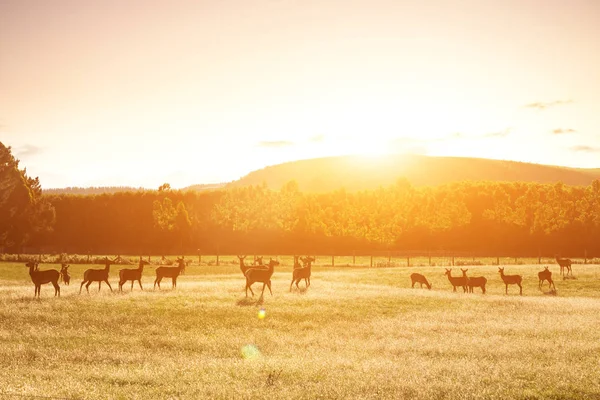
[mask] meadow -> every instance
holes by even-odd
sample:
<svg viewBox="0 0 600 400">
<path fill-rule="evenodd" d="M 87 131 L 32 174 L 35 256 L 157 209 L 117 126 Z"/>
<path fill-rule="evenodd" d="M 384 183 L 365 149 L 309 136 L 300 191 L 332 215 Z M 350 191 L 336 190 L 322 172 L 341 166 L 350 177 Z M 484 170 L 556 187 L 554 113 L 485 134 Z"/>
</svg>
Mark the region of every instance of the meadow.
<svg viewBox="0 0 600 400">
<path fill-rule="evenodd" d="M 282 259 L 273 276 L 273 297 L 266 291 L 263 305 L 256 303 L 262 284 L 255 284 L 255 299 L 244 299 L 244 280 L 234 257 L 222 257 L 219 267 L 209 260 L 203 265 L 190 265 L 173 291 L 169 279 L 163 281 L 161 291 L 152 289 L 155 268 L 147 265 L 143 277 L 144 292 L 126 283 L 123 294 L 117 290 L 119 264 L 111 267 L 112 294 L 103 283 L 100 293 L 97 284 L 91 284 L 89 293 L 78 294 L 84 269 L 101 265 L 71 265 L 71 286 L 61 285 L 61 298 L 54 298 L 51 284 L 42 286 L 41 299 L 33 299 L 34 288 L 23 263 L 0 263 L 0 398 L 20 398 L 30 396 L 73 399 L 258 398 L 333 398 L 504 399 L 509 398 L 546 399 L 600 399 L 600 264 L 573 265 L 575 279 L 561 280 L 557 264 L 551 264 L 557 294 L 538 289 L 539 264 L 506 265 L 506 274 L 523 274 L 523 296 L 518 296 L 518 288 L 512 285 L 507 296 L 496 266 L 469 266 L 469 274 L 488 277 L 487 294 L 453 293 L 442 267 L 390 267 L 314 266 L 309 290 L 290 290 L 292 258 Z M 409 275 L 414 272 L 425 274 L 433 285 L 432 290 L 410 288 Z M 40 269 L 57 268 L 56 264 L 41 264 Z M 317 258 L 324 264 L 331 259 Z"/>
</svg>

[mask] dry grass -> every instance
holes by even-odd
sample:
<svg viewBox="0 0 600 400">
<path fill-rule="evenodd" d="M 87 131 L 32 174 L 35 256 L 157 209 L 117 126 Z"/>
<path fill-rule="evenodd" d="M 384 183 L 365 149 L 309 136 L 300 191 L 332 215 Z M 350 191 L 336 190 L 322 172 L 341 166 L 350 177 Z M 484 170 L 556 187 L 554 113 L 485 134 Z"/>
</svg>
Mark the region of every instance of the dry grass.
<svg viewBox="0 0 600 400">
<path fill-rule="evenodd" d="M 518 289 L 512 286 L 507 297 L 496 267 L 472 267 L 468 271 L 488 277 L 488 295 L 453 293 L 442 268 L 313 268 L 312 286 L 306 291 L 289 291 L 291 267 L 277 268 L 273 280 L 274 296 L 264 295 L 265 319 L 258 319 L 259 304 L 244 300 L 242 274 L 236 266 L 216 267 L 192 267 L 178 281 L 178 290 L 151 291 L 154 269 L 148 268 L 142 281 L 146 290 L 111 294 L 105 285 L 98 294 L 96 285 L 90 286 L 90 294 L 77 295 L 82 272 L 90 266 L 73 266 L 71 287 L 62 286 L 62 298 L 53 298 L 51 286 L 42 286 L 42 300 L 33 300 L 33 287 L 25 269 L 16 264 L 0 264 L 0 398 L 40 395 L 68 398 L 152 399 L 179 398 L 419 398 L 428 399 L 493 398 L 568 399 L 600 398 L 600 265 L 577 266 L 575 280 L 562 280 L 553 266 L 558 295 L 550 297 L 537 289 L 537 266 L 507 266 L 506 273 L 524 274 L 524 296 L 517 296 Z M 409 274 L 417 269 L 433 283 L 433 290 L 410 289 Z M 118 266 L 113 268 L 110 282 L 116 287 Z"/>
</svg>

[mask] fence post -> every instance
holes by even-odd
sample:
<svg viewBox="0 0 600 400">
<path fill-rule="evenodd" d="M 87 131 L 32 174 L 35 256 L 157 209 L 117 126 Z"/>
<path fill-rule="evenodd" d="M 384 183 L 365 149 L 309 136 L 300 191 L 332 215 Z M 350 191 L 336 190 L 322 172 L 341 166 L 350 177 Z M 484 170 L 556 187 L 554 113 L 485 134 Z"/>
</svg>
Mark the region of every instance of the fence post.
<svg viewBox="0 0 600 400">
<path fill-rule="evenodd" d="M 517 257 L 515 257 L 515 265 L 517 265 Z"/>
<path fill-rule="evenodd" d="M 499 262 L 499 256 L 497 256 L 497 265 L 499 266 L 500 265 Z"/>
<path fill-rule="evenodd" d="M 410 258 L 411 257 L 407 256 L 407 266 L 410 267 Z"/>
<path fill-rule="evenodd" d="M 587 249 L 584 249 L 584 264 L 587 264 Z"/>
<path fill-rule="evenodd" d="M 336 256 L 332 255 L 332 267 L 336 266 L 335 265 L 334 257 Z"/>
<path fill-rule="evenodd" d="M 429 266 L 431 266 L 431 256 L 430 252 L 428 256 L 429 260 Z"/>
<path fill-rule="evenodd" d="M 371 254 L 370 259 L 370 267 L 373 267 L 373 257 Z"/>
<path fill-rule="evenodd" d="M 219 266 L 219 254 L 217 254 L 216 259 L 216 266 Z"/>
<path fill-rule="evenodd" d="M 388 266 L 391 262 L 391 253 L 392 252 L 388 251 Z"/>
<path fill-rule="evenodd" d="M 354 267 L 356 263 L 355 260 L 356 256 L 355 255 L 355 251 L 353 251 L 353 265 Z"/>
</svg>

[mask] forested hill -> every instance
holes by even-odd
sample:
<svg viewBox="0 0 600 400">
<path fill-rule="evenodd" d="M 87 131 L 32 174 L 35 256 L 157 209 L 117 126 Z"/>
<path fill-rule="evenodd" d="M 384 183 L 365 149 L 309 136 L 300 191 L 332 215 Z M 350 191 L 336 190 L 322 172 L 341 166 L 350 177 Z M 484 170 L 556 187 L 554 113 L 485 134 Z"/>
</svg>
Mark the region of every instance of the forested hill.
<svg viewBox="0 0 600 400">
<path fill-rule="evenodd" d="M 244 177 L 227 185 L 227 187 L 237 187 L 266 184 L 269 188 L 279 189 L 291 180 L 296 180 L 301 191 L 312 192 L 326 192 L 343 187 L 348 191 L 369 190 L 393 184 L 400 178 L 405 178 L 415 186 L 436 186 L 442 184 L 467 180 L 504 181 L 515 181 L 545 183 L 563 182 L 568 185 L 588 185 L 595 179 L 600 178 L 600 169 L 588 169 L 572 168 L 508 161 L 472 158 L 448 157 L 434 157 L 414 155 L 395 155 L 378 158 L 355 156 L 345 156 L 295 161 L 267 167 L 250 173 Z"/>
<path fill-rule="evenodd" d="M 111 194 L 123 192 L 138 192 L 148 190 L 144 188 L 136 188 L 124 186 L 112 186 L 108 187 L 78 187 L 56 188 L 44 189 L 43 194 L 52 194 L 56 195 L 61 194 L 84 195 Z M 221 188 L 226 185 L 223 183 L 217 183 L 215 184 L 199 184 L 186 187 L 182 189 L 183 191 L 190 190 L 195 191 L 212 190 Z"/>
</svg>

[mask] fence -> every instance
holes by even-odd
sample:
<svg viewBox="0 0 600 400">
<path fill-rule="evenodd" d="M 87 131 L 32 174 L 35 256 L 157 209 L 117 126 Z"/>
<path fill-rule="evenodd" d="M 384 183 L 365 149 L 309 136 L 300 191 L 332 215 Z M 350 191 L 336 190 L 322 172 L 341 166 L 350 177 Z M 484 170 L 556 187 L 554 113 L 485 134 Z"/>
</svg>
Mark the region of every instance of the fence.
<svg viewBox="0 0 600 400">
<path fill-rule="evenodd" d="M 315 265 L 327 266 L 370 267 L 453 266 L 494 265 L 549 264 L 556 264 L 555 256 L 492 256 L 462 252 L 421 252 L 417 251 L 405 252 L 379 251 L 381 252 L 355 252 L 348 254 L 311 255 L 316 256 Z M 94 255 L 90 254 L 80 255 L 61 254 L 0 254 L 0 261 L 19 262 L 36 261 L 42 263 L 99 264 L 103 263 L 104 256 L 114 259 L 115 255 Z M 238 258 L 234 255 L 206 254 L 200 252 L 195 255 L 186 255 L 189 264 L 206 265 L 239 264 Z M 153 264 L 172 264 L 176 256 L 143 255 L 144 259 Z M 600 259 L 591 257 L 586 254 L 582 258 L 570 258 L 574 264 L 600 264 Z M 280 259 L 283 265 L 293 265 L 293 256 L 288 254 L 267 254 L 264 258 L 271 257 Z M 122 256 L 116 264 L 136 264 L 139 256 Z M 251 254 L 246 261 L 248 265 L 259 256 Z"/>
</svg>

